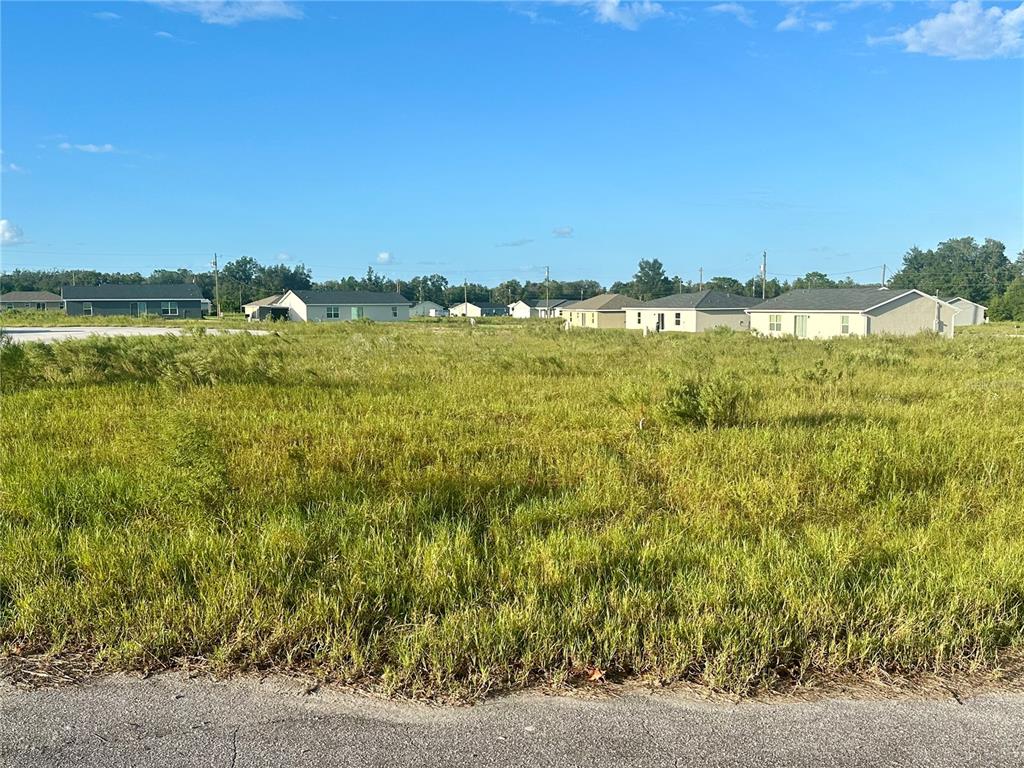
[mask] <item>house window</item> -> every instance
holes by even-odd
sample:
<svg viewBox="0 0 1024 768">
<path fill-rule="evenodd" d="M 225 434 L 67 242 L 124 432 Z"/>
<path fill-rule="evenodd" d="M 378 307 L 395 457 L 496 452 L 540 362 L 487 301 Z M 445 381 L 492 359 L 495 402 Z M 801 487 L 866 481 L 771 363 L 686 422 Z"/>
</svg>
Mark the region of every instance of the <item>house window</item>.
<svg viewBox="0 0 1024 768">
<path fill-rule="evenodd" d="M 643 323 L 642 322 L 642 313 L 638 311 L 637 314 L 637 321 L 638 325 Z"/>
<path fill-rule="evenodd" d="M 849 315 L 841 315 L 841 335 L 848 335 L 850 332 L 850 319 Z"/>
<path fill-rule="evenodd" d="M 144 302 L 138 302 L 138 312 L 139 316 L 144 316 L 148 314 L 147 309 L 147 304 Z"/>
<path fill-rule="evenodd" d="M 392 306 L 394 307 L 391 307 L 392 315 L 393 319 L 398 317 L 398 309 L 396 306 Z"/>
<path fill-rule="evenodd" d="M 179 315 L 177 302 L 169 301 L 161 302 L 161 316 L 175 316 Z"/>
<path fill-rule="evenodd" d="M 91 302 L 83 302 L 82 307 L 82 314 L 85 316 L 93 316 L 93 306 Z"/>
<path fill-rule="evenodd" d="M 807 327 L 809 316 L 805 315 L 796 315 L 794 318 L 794 333 L 799 338 L 807 338 Z"/>
<path fill-rule="evenodd" d="M 782 316 L 778 314 L 771 314 L 769 317 L 769 332 L 782 332 Z"/>
<path fill-rule="evenodd" d="M 350 319 L 354 320 L 363 319 L 363 309 L 360 305 L 359 307 L 351 307 L 350 312 Z"/>
<path fill-rule="evenodd" d="M 36 303 L 36 310 L 45 311 L 46 307 L 45 303 Z"/>
<path fill-rule="evenodd" d="M 681 313 L 678 312 L 674 314 L 674 323 L 676 327 L 681 326 Z"/>
<path fill-rule="evenodd" d="M 326 309 L 326 319 L 340 319 L 340 306 L 328 306 Z"/>
</svg>

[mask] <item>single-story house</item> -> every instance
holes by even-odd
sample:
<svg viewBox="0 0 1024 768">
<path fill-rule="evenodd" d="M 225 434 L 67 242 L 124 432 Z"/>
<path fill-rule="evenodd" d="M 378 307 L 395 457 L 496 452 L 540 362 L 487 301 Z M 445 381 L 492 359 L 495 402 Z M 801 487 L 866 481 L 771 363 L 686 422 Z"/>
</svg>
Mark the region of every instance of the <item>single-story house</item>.
<svg viewBox="0 0 1024 768">
<path fill-rule="evenodd" d="M 511 317 L 519 319 L 539 318 L 538 308 L 532 303 L 524 300 L 519 300 L 508 305 L 508 312 Z"/>
<path fill-rule="evenodd" d="M 636 302 L 625 307 L 627 329 L 657 331 L 688 332 L 701 332 L 717 327 L 727 327 L 736 330 L 748 330 L 749 318 L 745 310 L 760 303 L 760 299 L 747 296 L 739 296 L 715 290 L 705 290 L 695 293 L 677 294 L 645 302 Z"/>
<path fill-rule="evenodd" d="M 498 304 L 487 302 L 475 301 L 477 302 L 464 302 L 456 304 L 449 308 L 449 313 L 452 316 L 463 317 L 478 317 L 507 316 L 509 313 L 509 306 L 502 304 Z"/>
<path fill-rule="evenodd" d="M 201 311 L 204 316 L 208 316 L 213 314 L 213 303 L 210 299 L 202 298 L 201 301 Z"/>
<path fill-rule="evenodd" d="M 536 306 L 539 318 L 552 318 L 561 316 L 561 313 L 564 308 L 573 303 L 572 299 L 558 298 L 537 300 Z"/>
<path fill-rule="evenodd" d="M 252 320 L 264 319 L 259 316 L 259 308 L 277 304 L 284 294 L 277 293 L 243 304 L 242 308 L 243 312 L 247 319 Z"/>
<path fill-rule="evenodd" d="M 5 310 L 24 309 L 47 311 L 59 310 L 63 308 L 61 296 L 48 291 L 13 291 L 0 295 L 0 308 Z"/>
<path fill-rule="evenodd" d="M 402 295 L 394 292 L 344 291 L 288 290 L 273 307 L 288 307 L 288 319 L 312 322 L 328 322 L 367 319 L 380 322 L 408 321 L 410 316 L 410 302 Z"/>
<path fill-rule="evenodd" d="M 410 312 L 410 317 L 446 317 L 449 313 L 448 309 L 432 301 L 427 300 L 418 302 L 411 307 Z"/>
<path fill-rule="evenodd" d="M 956 309 L 951 304 L 915 289 L 868 288 L 829 288 L 797 289 L 768 300 L 746 310 L 750 317 L 751 330 L 763 335 L 823 339 L 852 335 L 912 335 L 923 332 L 936 332 L 952 338 Z"/>
<path fill-rule="evenodd" d="M 636 300 L 620 294 L 612 293 L 605 293 L 580 301 L 572 303 L 567 309 L 563 310 L 561 316 L 567 318 L 571 327 L 600 328 L 625 328 L 625 306 L 636 304 Z"/>
<path fill-rule="evenodd" d="M 202 295 L 200 285 L 185 283 L 181 284 L 109 284 L 94 286 L 64 286 L 61 290 L 67 316 L 108 316 L 112 315 L 141 316 L 151 315 L 169 318 L 187 318 L 200 319 L 202 315 Z"/>
<path fill-rule="evenodd" d="M 551 318 L 559 316 L 558 309 L 572 301 L 561 297 L 552 299 L 541 299 L 533 301 L 521 300 L 508 305 L 509 313 L 512 317 L 520 319 L 537 318 Z"/>
<path fill-rule="evenodd" d="M 946 298 L 942 299 L 959 310 L 954 317 L 954 326 L 959 327 L 970 325 L 983 324 L 987 321 L 987 307 L 981 304 L 959 296 Z"/>
</svg>

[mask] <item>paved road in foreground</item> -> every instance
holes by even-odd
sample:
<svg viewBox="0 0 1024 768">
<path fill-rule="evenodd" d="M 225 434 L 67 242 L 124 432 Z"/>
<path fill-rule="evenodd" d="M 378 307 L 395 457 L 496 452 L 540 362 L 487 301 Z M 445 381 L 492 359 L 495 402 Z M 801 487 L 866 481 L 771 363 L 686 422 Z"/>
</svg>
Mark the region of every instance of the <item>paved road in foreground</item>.
<svg viewBox="0 0 1024 768">
<path fill-rule="evenodd" d="M 774 703 L 705 703 L 674 694 L 636 692 L 614 698 L 551 697 L 536 693 L 500 698 L 473 707 L 445 708 L 390 702 L 330 691 L 306 695 L 288 680 L 212 682 L 168 674 L 144 680 L 116 676 L 69 688 L 22 691 L 0 681 L 0 766 L 386 766 L 1019 766 L 1024 764 L 1024 693 L 1002 693 L 955 700 L 826 701 Z"/>
<path fill-rule="evenodd" d="M 6 327 L 2 330 L 15 343 L 40 342 L 47 343 L 86 338 L 90 336 L 140 336 L 181 335 L 182 329 L 178 327 L 145 326 L 65 326 L 63 327 Z M 244 332 L 264 336 L 269 331 L 261 330 L 250 330 L 209 328 L 208 333 L 240 333 Z"/>
</svg>

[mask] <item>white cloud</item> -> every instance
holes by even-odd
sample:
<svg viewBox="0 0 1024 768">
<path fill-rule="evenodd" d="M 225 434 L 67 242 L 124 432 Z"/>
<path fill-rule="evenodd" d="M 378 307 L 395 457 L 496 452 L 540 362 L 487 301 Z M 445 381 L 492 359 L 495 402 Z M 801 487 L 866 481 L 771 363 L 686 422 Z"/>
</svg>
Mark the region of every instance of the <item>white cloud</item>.
<svg viewBox="0 0 1024 768">
<path fill-rule="evenodd" d="M 1008 9 L 994 5 L 985 8 L 979 0 L 958 0 L 946 11 L 921 21 L 900 33 L 882 38 L 869 38 L 868 43 L 891 42 L 901 44 L 906 52 L 958 59 L 981 59 L 1024 57 L 1024 2 L 1015 8 Z"/>
<path fill-rule="evenodd" d="M 817 18 L 808 18 L 805 6 L 801 4 L 792 4 L 785 18 L 776 25 L 776 31 L 794 31 L 809 28 L 816 32 L 823 32 L 830 31 L 834 26 L 833 21 Z"/>
<path fill-rule="evenodd" d="M 0 219 L 0 245 L 16 245 L 25 242 L 23 233 L 20 227 L 15 225 L 7 219 Z"/>
<path fill-rule="evenodd" d="M 303 19 L 303 12 L 297 5 L 283 0 L 255 0 L 251 2 L 243 0 L 150 0 L 169 10 L 197 15 L 203 23 L 227 26 L 235 26 L 243 22 L 280 19 Z"/>
<path fill-rule="evenodd" d="M 538 25 L 555 25 L 559 23 L 556 20 L 542 15 L 534 8 L 528 7 L 522 7 L 518 5 L 513 5 L 509 7 L 511 12 L 524 17 L 529 20 L 531 24 Z"/>
<path fill-rule="evenodd" d="M 111 21 L 118 20 L 122 18 L 119 14 L 109 11 L 100 11 L 92 14 L 94 18 L 102 20 L 107 20 Z"/>
<path fill-rule="evenodd" d="M 810 27 L 817 32 L 822 32 L 829 31 L 833 28 L 834 24 L 832 21 L 822 20 L 810 22 Z"/>
<path fill-rule="evenodd" d="M 551 231 L 555 238 L 569 238 L 573 237 L 574 229 L 572 226 L 559 226 L 561 227 L 556 227 Z"/>
<path fill-rule="evenodd" d="M 391 265 L 394 261 L 392 254 L 389 252 L 384 251 L 379 253 L 376 258 L 376 262 L 380 265 Z"/>
<path fill-rule="evenodd" d="M 25 168 L 15 163 L 11 162 L 3 165 L 3 170 L 7 172 L 20 173 L 25 173 L 27 172 Z"/>
<path fill-rule="evenodd" d="M 660 3 L 649 0 L 635 0 L 631 2 L 621 2 L 621 0 L 596 0 L 594 10 L 595 18 L 601 23 L 611 23 L 631 31 L 637 30 L 642 22 L 668 14 Z"/>
<path fill-rule="evenodd" d="M 112 153 L 118 151 L 112 144 L 108 143 L 100 145 L 91 143 L 87 144 L 74 144 L 64 141 L 58 145 L 59 149 L 67 151 L 73 149 L 87 153 L 95 154 Z"/>
<path fill-rule="evenodd" d="M 752 27 L 755 23 L 752 15 L 748 8 L 741 4 L 736 2 L 725 2 L 710 6 L 708 9 L 709 12 L 720 14 L 726 14 L 734 16 L 740 23 Z"/>
<path fill-rule="evenodd" d="M 525 238 L 499 243 L 495 246 L 501 248 L 512 247 L 521 247 L 534 242 L 532 238 Z"/>
<path fill-rule="evenodd" d="M 276 260 L 283 263 L 291 261 L 291 256 L 285 252 L 281 252 L 276 255 Z"/>
<path fill-rule="evenodd" d="M 175 39 L 174 35 L 168 32 L 164 31 L 158 31 L 154 33 L 155 37 L 166 39 Z"/>
</svg>

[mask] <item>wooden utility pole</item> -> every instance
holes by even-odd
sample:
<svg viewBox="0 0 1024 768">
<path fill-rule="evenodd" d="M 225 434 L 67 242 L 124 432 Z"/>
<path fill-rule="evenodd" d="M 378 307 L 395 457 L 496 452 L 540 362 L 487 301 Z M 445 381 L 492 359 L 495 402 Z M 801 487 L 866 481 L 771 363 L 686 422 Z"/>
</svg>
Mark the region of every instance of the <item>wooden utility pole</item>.
<svg viewBox="0 0 1024 768">
<path fill-rule="evenodd" d="M 214 252 L 212 264 L 215 274 L 215 301 L 217 309 L 217 316 L 222 318 L 222 313 L 219 295 L 219 274 L 217 254 Z"/>
<path fill-rule="evenodd" d="M 699 290 L 703 292 L 703 269 L 701 266 L 699 269 Z"/>
<path fill-rule="evenodd" d="M 549 273 L 550 272 L 549 267 L 545 266 L 545 301 L 546 305 L 545 310 L 547 317 L 547 313 L 550 313 L 550 296 Z"/>
<path fill-rule="evenodd" d="M 766 297 L 766 251 L 764 251 L 762 258 L 761 273 L 762 293 L 761 297 L 763 301 Z"/>
<path fill-rule="evenodd" d="M 881 287 L 885 288 L 886 284 L 886 276 L 887 266 L 883 263 L 881 274 Z"/>
</svg>

